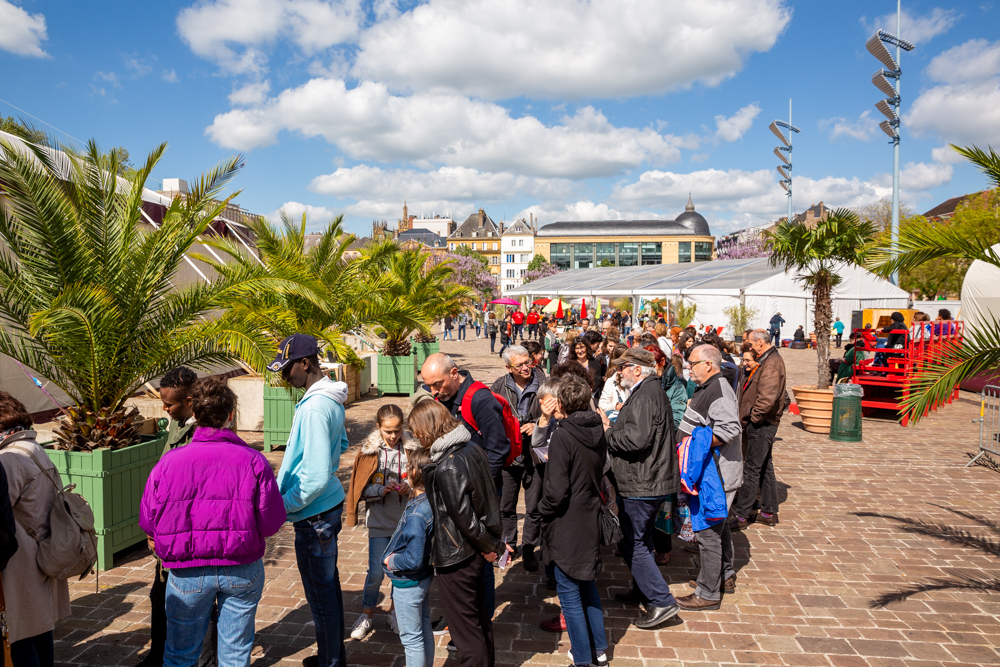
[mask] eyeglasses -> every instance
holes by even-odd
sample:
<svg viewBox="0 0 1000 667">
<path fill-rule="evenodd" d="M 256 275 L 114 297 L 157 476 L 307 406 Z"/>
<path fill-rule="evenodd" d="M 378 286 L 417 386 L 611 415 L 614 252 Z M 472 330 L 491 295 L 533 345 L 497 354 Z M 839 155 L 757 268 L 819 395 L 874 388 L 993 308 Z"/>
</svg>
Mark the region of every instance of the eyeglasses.
<svg viewBox="0 0 1000 667">
<path fill-rule="evenodd" d="M 507 367 L 513 369 L 520 369 L 530 367 L 533 363 L 529 360 L 518 364 L 508 364 Z"/>
<path fill-rule="evenodd" d="M 692 368 L 698 364 L 703 363 L 712 363 L 711 360 L 696 360 L 698 361 L 693 361 L 689 362 L 690 367 Z"/>
</svg>

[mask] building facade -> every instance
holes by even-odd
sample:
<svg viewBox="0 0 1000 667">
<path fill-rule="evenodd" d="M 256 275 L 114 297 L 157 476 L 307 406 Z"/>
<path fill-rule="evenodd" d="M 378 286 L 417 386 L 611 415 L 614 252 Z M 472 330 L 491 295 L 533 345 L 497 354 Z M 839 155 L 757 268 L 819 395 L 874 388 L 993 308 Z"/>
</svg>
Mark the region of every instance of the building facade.
<svg viewBox="0 0 1000 667">
<path fill-rule="evenodd" d="M 523 219 L 519 219 L 503 232 L 501 238 L 501 268 L 499 280 L 502 293 L 523 285 L 523 277 L 529 263 L 534 255 L 534 245 L 535 233 L 531 225 Z"/>
<path fill-rule="evenodd" d="M 501 256 L 500 247 L 502 229 L 480 208 L 477 213 L 470 215 L 448 238 L 448 247 L 451 252 L 461 247 L 467 247 L 481 255 L 487 259 L 491 273 L 499 275 L 501 271 L 500 256 Z"/>
<path fill-rule="evenodd" d="M 534 252 L 542 255 L 551 263 L 563 269 L 573 269 L 603 266 L 634 266 L 709 261 L 713 259 L 714 237 L 705 218 L 696 212 L 690 197 L 685 211 L 674 220 L 641 220 L 577 221 L 555 222 L 539 228 L 535 240 Z"/>
</svg>

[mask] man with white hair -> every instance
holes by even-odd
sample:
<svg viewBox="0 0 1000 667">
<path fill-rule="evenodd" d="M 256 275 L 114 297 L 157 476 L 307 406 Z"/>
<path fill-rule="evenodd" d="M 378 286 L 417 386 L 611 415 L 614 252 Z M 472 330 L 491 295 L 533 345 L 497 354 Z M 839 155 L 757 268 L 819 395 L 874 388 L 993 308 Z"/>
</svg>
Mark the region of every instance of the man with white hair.
<svg viewBox="0 0 1000 667">
<path fill-rule="evenodd" d="M 743 463 L 739 412 L 735 391 L 721 372 L 722 354 L 715 345 L 703 344 L 692 349 L 689 358 L 692 379 L 698 384 L 678 428 L 678 438 L 690 436 L 698 426 L 712 428 L 711 454 L 723 483 L 727 513 L 732 511 L 734 501 L 743 479 Z M 704 611 L 719 609 L 723 590 L 728 593 L 734 592 L 736 576 L 733 567 L 733 546 L 729 520 L 727 516 L 696 532 L 701 562 L 699 577 L 690 583 L 695 589 L 692 594 L 677 599 L 677 603 L 685 610 Z"/>
<path fill-rule="evenodd" d="M 655 357 L 643 348 L 631 348 L 611 364 L 621 375 L 621 385 L 629 393 L 614 424 L 605 424 L 611 465 L 618 487 L 620 510 L 619 515 L 623 536 L 619 548 L 633 576 L 633 587 L 628 593 L 615 595 L 616 599 L 627 604 L 646 604 L 647 612 L 633 623 L 641 629 L 652 629 L 676 615 L 679 608 L 654 559 L 653 533 L 656 514 L 663 500 L 680 489 L 680 482 L 672 413 L 669 401 L 656 374 Z"/>
</svg>

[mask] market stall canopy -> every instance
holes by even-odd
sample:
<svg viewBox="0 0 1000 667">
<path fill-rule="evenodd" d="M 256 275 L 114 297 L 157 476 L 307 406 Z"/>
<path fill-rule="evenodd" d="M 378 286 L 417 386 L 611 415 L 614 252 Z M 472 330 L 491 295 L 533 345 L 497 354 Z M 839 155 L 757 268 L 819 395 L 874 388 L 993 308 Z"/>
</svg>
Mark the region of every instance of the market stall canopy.
<svg viewBox="0 0 1000 667">
<path fill-rule="evenodd" d="M 548 305 L 552 300 L 547 298 L 543 298 L 541 299 L 537 299 L 532 302 L 533 305 L 537 305 L 542 306 Z"/>
<path fill-rule="evenodd" d="M 561 300 L 551 300 L 543 309 L 543 313 L 556 313 L 558 308 L 569 309 L 570 305 L 569 303 Z"/>
<path fill-rule="evenodd" d="M 502 305 L 519 306 L 522 304 L 515 299 L 504 297 L 505 298 L 496 299 L 491 301 L 492 304 Z"/>
</svg>

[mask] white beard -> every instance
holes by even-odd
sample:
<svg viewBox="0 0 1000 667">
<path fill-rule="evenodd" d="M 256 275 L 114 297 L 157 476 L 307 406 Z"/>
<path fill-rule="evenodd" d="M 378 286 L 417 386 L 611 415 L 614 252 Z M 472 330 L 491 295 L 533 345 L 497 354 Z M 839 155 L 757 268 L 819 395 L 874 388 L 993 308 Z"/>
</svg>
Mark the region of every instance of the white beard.
<svg viewBox="0 0 1000 667">
<path fill-rule="evenodd" d="M 638 383 L 639 379 L 637 379 L 633 376 L 629 375 L 622 375 L 621 382 L 622 387 L 627 390 L 631 389 L 633 387 Z"/>
</svg>

